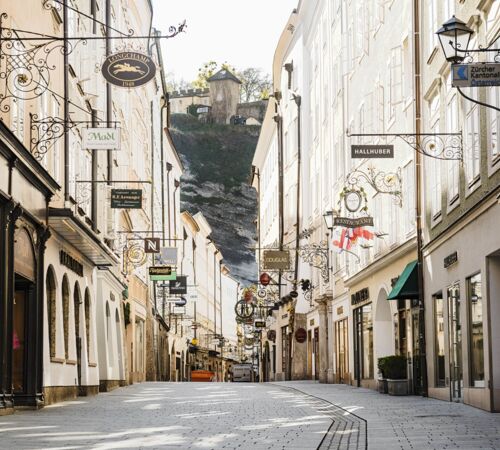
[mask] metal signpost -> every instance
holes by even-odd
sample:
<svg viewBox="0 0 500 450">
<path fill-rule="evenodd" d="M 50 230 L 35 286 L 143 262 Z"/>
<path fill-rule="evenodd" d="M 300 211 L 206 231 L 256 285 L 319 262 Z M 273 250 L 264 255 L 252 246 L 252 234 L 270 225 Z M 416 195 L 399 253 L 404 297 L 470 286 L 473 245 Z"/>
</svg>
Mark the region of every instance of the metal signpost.
<svg viewBox="0 0 500 450">
<path fill-rule="evenodd" d="M 351 156 L 353 159 L 376 158 L 394 158 L 394 145 L 351 145 Z"/>
<path fill-rule="evenodd" d="M 289 251 L 275 250 L 264 250 L 263 255 L 263 270 L 289 270 L 291 262 L 290 257 Z"/>
<path fill-rule="evenodd" d="M 471 87 L 494 86 L 500 86 L 500 63 L 472 63 L 468 64 L 452 64 L 452 87 Z"/>
<path fill-rule="evenodd" d="M 141 86 L 149 82 L 155 77 L 156 71 L 156 66 L 154 62 L 149 56 L 135 52 L 126 51 L 113 54 L 107 57 L 101 69 L 103 75 L 107 82 L 119 87 L 132 88 Z"/>
<path fill-rule="evenodd" d="M 82 149 L 95 150 L 120 150 L 121 134 L 121 128 L 82 128 Z"/>
<path fill-rule="evenodd" d="M 118 209 L 142 209 L 142 189 L 111 189 L 111 208 Z"/>
</svg>

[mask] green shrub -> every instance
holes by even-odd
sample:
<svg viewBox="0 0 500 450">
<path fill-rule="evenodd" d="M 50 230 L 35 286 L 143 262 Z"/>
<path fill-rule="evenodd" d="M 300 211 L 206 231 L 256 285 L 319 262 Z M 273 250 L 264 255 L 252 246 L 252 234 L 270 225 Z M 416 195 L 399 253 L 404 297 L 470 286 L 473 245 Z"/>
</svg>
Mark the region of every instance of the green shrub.
<svg viewBox="0 0 500 450">
<path fill-rule="evenodd" d="M 384 356 L 386 357 L 382 357 L 378 358 L 378 362 L 377 365 L 378 369 L 381 374 L 383 379 L 386 379 L 387 377 L 386 371 L 387 371 L 386 365 L 387 363 L 388 356 Z"/>
<path fill-rule="evenodd" d="M 393 355 L 391 356 L 385 357 L 384 370 L 384 374 L 387 379 L 391 379 L 398 380 L 407 379 L 407 360 L 405 356 L 399 355 Z"/>
</svg>

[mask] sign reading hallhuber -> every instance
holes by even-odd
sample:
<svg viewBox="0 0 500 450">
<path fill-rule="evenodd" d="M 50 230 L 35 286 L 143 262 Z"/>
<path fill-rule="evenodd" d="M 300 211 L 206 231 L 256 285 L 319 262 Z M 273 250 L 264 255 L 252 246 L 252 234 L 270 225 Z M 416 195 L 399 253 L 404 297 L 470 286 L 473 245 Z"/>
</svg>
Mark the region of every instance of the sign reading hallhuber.
<svg viewBox="0 0 500 450">
<path fill-rule="evenodd" d="M 394 158 L 394 145 L 351 145 L 351 158 Z"/>
<path fill-rule="evenodd" d="M 469 87 L 492 86 L 500 86 L 500 63 L 472 63 L 470 64 L 456 64 L 452 65 L 452 85 L 455 87 Z"/>
<path fill-rule="evenodd" d="M 121 52 L 108 56 L 102 66 L 101 70 L 104 77 L 109 83 L 119 87 L 133 88 L 141 86 L 152 80 L 155 76 L 156 72 L 156 66 L 152 59 L 146 55 L 134 52 Z"/>
<path fill-rule="evenodd" d="M 288 251 L 264 250 L 263 255 L 263 270 L 290 270 L 290 255 Z"/>
<path fill-rule="evenodd" d="M 355 228 L 367 226 L 374 226 L 373 217 L 348 218 L 344 217 L 334 217 L 334 226 L 339 226 L 349 228 Z"/>
<path fill-rule="evenodd" d="M 122 209 L 142 209 L 142 189 L 111 189 L 111 208 Z"/>
<path fill-rule="evenodd" d="M 172 266 L 153 266 L 149 268 L 149 276 L 152 281 L 168 281 L 176 279 L 176 272 L 172 270 Z"/>
<path fill-rule="evenodd" d="M 82 128 L 82 148 L 92 150 L 115 150 L 120 149 L 120 140 L 121 134 L 119 128 Z"/>
</svg>

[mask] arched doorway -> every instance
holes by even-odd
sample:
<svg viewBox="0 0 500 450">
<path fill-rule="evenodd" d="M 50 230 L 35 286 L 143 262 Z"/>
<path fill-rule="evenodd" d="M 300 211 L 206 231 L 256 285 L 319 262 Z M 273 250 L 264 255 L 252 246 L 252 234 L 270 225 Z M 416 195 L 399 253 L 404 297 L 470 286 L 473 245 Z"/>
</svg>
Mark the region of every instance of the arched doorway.
<svg viewBox="0 0 500 450">
<path fill-rule="evenodd" d="M 76 350 L 77 372 L 77 385 L 81 387 L 81 345 L 80 322 L 80 306 L 82 302 L 81 294 L 79 284 L 78 282 L 75 282 L 73 295 L 74 309 L 75 342 Z"/>
<path fill-rule="evenodd" d="M 35 370 L 35 360 L 34 355 L 37 337 L 34 333 L 34 326 L 36 306 L 35 284 L 36 276 L 36 260 L 31 236 L 25 228 L 20 228 L 15 232 L 14 281 L 14 292 L 12 310 L 13 315 L 12 326 L 12 377 L 11 382 L 14 394 L 26 395 L 33 389 L 32 377 Z"/>
<path fill-rule="evenodd" d="M 87 362 L 90 363 L 91 361 L 91 354 L 92 356 L 91 349 L 90 331 L 91 315 L 91 301 L 89 288 L 87 287 L 85 291 L 84 309 L 85 319 L 85 334 L 86 340 Z"/>
<path fill-rule="evenodd" d="M 47 324 L 49 347 L 49 354 L 50 358 L 56 358 L 56 330 L 57 304 L 56 300 L 57 292 L 57 284 L 53 267 L 50 265 L 47 271 L 46 280 Z"/>
<path fill-rule="evenodd" d="M 269 343 L 267 340 L 264 347 L 263 364 L 263 374 L 264 382 L 268 382 L 269 380 L 269 376 L 270 356 L 270 350 Z"/>
<path fill-rule="evenodd" d="M 120 380 L 124 380 L 125 379 L 124 375 L 124 371 L 122 353 L 122 338 L 119 313 L 117 308 L 115 312 L 116 339 L 117 353 L 118 375 Z"/>
<path fill-rule="evenodd" d="M 68 278 L 66 274 L 63 276 L 62 287 L 62 298 L 63 320 L 64 340 L 64 344 L 65 358 L 68 359 L 69 357 L 69 302 L 70 292 Z"/>
<path fill-rule="evenodd" d="M 185 375 L 185 356 L 184 349 L 181 353 L 181 366 L 180 381 L 184 381 L 186 380 Z"/>
<path fill-rule="evenodd" d="M 374 320 L 374 358 L 376 363 L 380 357 L 391 355 L 393 355 L 395 351 L 394 344 L 394 338 L 390 303 L 387 299 L 387 292 L 383 287 L 379 292 L 375 309 Z"/>
</svg>

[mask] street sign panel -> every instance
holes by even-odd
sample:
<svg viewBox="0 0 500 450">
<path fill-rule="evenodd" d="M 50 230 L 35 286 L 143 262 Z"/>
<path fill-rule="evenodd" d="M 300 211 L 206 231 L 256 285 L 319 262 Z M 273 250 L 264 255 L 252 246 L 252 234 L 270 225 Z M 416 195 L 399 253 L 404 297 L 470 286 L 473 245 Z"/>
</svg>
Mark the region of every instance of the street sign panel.
<svg viewBox="0 0 500 450">
<path fill-rule="evenodd" d="M 265 321 L 256 321 L 254 324 L 255 327 L 258 328 L 265 328 L 266 324 L 265 325 Z"/>
<path fill-rule="evenodd" d="M 82 149 L 95 150 L 120 150 L 120 136 L 121 138 L 120 128 L 82 128 Z"/>
<path fill-rule="evenodd" d="M 178 261 L 178 249 L 175 247 L 162 247 L 159 254 L 155 258 L 156 264 L 161 265 L 169 265 L 176 266 Z"/>
<path fill-rule="evenodd" d="M 353 159 L 360 158 L 362 159 L 367 158 L 394 158 L 394 145 L 351 145 L 351 156 Z"/>
<path fill-rule="evenodd" d="M 374 226 L 373 217 L 348 218 L 344 217 L 334 217 L 334 226 L 339 226 L 349 228 L 355 228 L 367 226 Z"/>
<path fill-rule="evenodd" d="M 182 295 L 187 294 L 187 277 L 185 276 L 178 276 L 176 280 L 171 280 L 169 284 L 169 286 L 170 294 L 177 295 Z"/>
<path fill-rule="evenodd" d="M 290 255 L 289 251 L 269 250 L 264 250 L 263 255 L 263 270 L 290 270 Z"/>
<path fill-rule="evenodd" d="M 111 189 L 111 208 L 118 209 L 142 209 L 142 189 Z"/>
<path fill-rule="evenodd" d="M 144 249 L 145 253 L 150 253 L 148 254 L 155 253 L 159 253 L 160 251 L 160 238 L 145 238 L 144 241 Z"/>
<path fill-rule="evenodd" d="M 493 86 L 500 86 L 500 63 L 472 63 L 468 64 L 452 64 L 452 87 L 470 87 Z"/>
<path fill-rule="evenodd" d="M 172 266 L 153 266 L 149 268 L 149 276 L 152 281 L 168 281 L 176 279 L 176 272 L 172 270 Z"/>
</svg>

